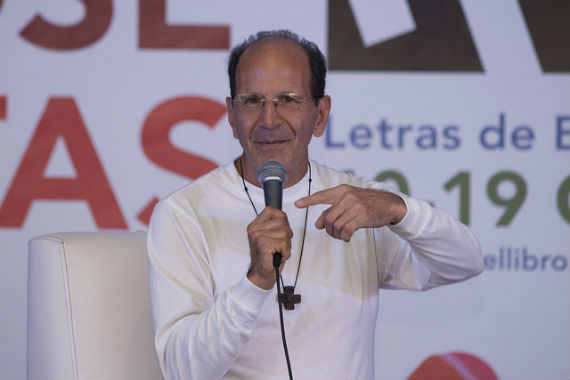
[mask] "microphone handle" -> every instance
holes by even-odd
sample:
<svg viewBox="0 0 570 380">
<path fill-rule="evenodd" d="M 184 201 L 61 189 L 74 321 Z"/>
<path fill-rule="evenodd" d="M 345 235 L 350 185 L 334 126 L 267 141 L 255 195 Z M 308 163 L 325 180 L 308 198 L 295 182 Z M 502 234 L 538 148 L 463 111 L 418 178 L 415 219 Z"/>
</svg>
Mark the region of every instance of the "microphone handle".
<svg viewBox="0 0 570 380">
<path fill-rule="evenodd" d="M 274 268 L 278 269 L 280 266 L 281 261 L 282 257 L 282 256 L 281 252 L 276 252 L 273 256 L 273 264 Z"/>
<path fill-rule="evenodd" d="M 281 181 L 276 179 L 268 179 L 263 182 L 264 194 L 265 202 L 266 206 L 270 206 L 277 209 L 282 210 L 282 187 L 283 185 Z M 281 262 L 282 256 L 281 252 L 276 252 L 273 257 L 273 265 L 277 270 L 279 267 Z"/>
<path fill-rule="evenodd" d="M 277 209 L 282 210 L 282 182 L 274 179 L 270 179 L 263 182 L 264 193 L 265 201 L 266 206 L 270 206 Z"/>
</svg>

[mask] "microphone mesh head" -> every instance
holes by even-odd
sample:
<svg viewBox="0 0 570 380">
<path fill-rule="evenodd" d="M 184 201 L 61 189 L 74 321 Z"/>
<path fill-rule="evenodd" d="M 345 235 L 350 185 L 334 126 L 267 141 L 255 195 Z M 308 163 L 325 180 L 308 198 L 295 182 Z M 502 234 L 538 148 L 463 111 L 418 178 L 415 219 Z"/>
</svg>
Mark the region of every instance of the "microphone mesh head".
<svg viewBox="0 0 570 380">
<path fill-rule="evenodd" d="M 275 161 L 268 161 L 261 166 L 259 170 L 257 175 L 258 181 L 261 185 L 269 179 L 274 179 L 279 180 L 282 184 L 284 186 L 287 179 L 287 171 L 279 162 Z"/>
</svg>

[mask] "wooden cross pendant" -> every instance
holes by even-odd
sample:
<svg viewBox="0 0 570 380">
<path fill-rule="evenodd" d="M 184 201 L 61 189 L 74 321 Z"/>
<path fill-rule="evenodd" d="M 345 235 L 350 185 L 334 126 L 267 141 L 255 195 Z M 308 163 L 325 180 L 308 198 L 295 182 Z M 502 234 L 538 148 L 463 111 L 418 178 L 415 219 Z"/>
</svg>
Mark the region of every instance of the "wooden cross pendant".
<svg viewBox="0 0 570 380">
<path fill-rule="evenodd" d="M 301 295 L 299 294 L 294 294 L 294 287 L 292 286 L 285 286 L 283 292 L 284 293 L 280 295 L 280 300 L 283 304 L 286 310 L 293 310 L 295 309 L 294 305 L 297 304 L 301 303 Z"/>
</svg>

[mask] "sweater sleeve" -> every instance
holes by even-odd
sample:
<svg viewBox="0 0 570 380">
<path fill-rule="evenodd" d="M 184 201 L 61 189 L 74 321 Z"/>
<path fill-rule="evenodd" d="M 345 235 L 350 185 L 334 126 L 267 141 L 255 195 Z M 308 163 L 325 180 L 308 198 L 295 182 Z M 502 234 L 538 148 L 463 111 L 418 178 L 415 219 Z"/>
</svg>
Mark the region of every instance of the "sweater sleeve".
<svg viewBox="0 0 570 380">
<path fill-rule="evenodd" d="M 217 296 L 214 293 L 214 285 L 207 247 L 201 231 L 193 217 L 176 205 L 165 200 L 156 205 L 149 227 L 148 242 L 149 268 L 151 303 L 155 336 L 155 346 L 164 378 L 219 379 L 229 370 L 253 332 L 261 306 L 270 292 L 257 287 L 249 281 L 245 275 L 237 284 Z"/>
<path fill-rule="evenodd" d="M 444 211 L 430 205 L 426 202 L 399 194 L 403 198 L 408 210 L 405 216 L 398 224 L 383 228 L 378 231 L 379 239 L 384 245 L 376 248 L 380 251 L 380 258 L 383 282 L 380 287 L 387 288 L 401 288 L 415 290 L 425 290 L 441 285 L 462 281 L 479 274 L 483 269 L 483 260 L 479 243 L 475 237 L 465 225 L 457 221 Z"/>
</svg>

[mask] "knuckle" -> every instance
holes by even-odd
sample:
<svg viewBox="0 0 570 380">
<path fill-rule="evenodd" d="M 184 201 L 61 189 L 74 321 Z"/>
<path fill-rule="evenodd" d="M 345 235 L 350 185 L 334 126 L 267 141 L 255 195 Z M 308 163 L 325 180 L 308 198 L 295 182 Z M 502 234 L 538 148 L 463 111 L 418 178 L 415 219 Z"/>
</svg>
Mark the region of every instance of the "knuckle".
<svg viewBox="0 0 570 380">
<path fill-rule="evenodd" d="M 333 227 L 335 231 L 339 231 L 339 232 L 343 231 L 344 227 L 343 224 L 337 221 L 335 221 L 333 225 Z"/>
<path fill-rule="evenodd" d="M 361 224 L 365 224 L 367 220 L 368 221 L 371 221 L 374 216 L 374 214 L 369 210 L 367 210 L 367 212 L 361 214 L 359 218 L 357 218 L 357 222 Z"/>
<path fill-rule="evenodd" d="M 253 242 L 258 242 L 260 237 L 258 233 L 255 231 L 248 233 L 249 240 Z"/>
</svg>

